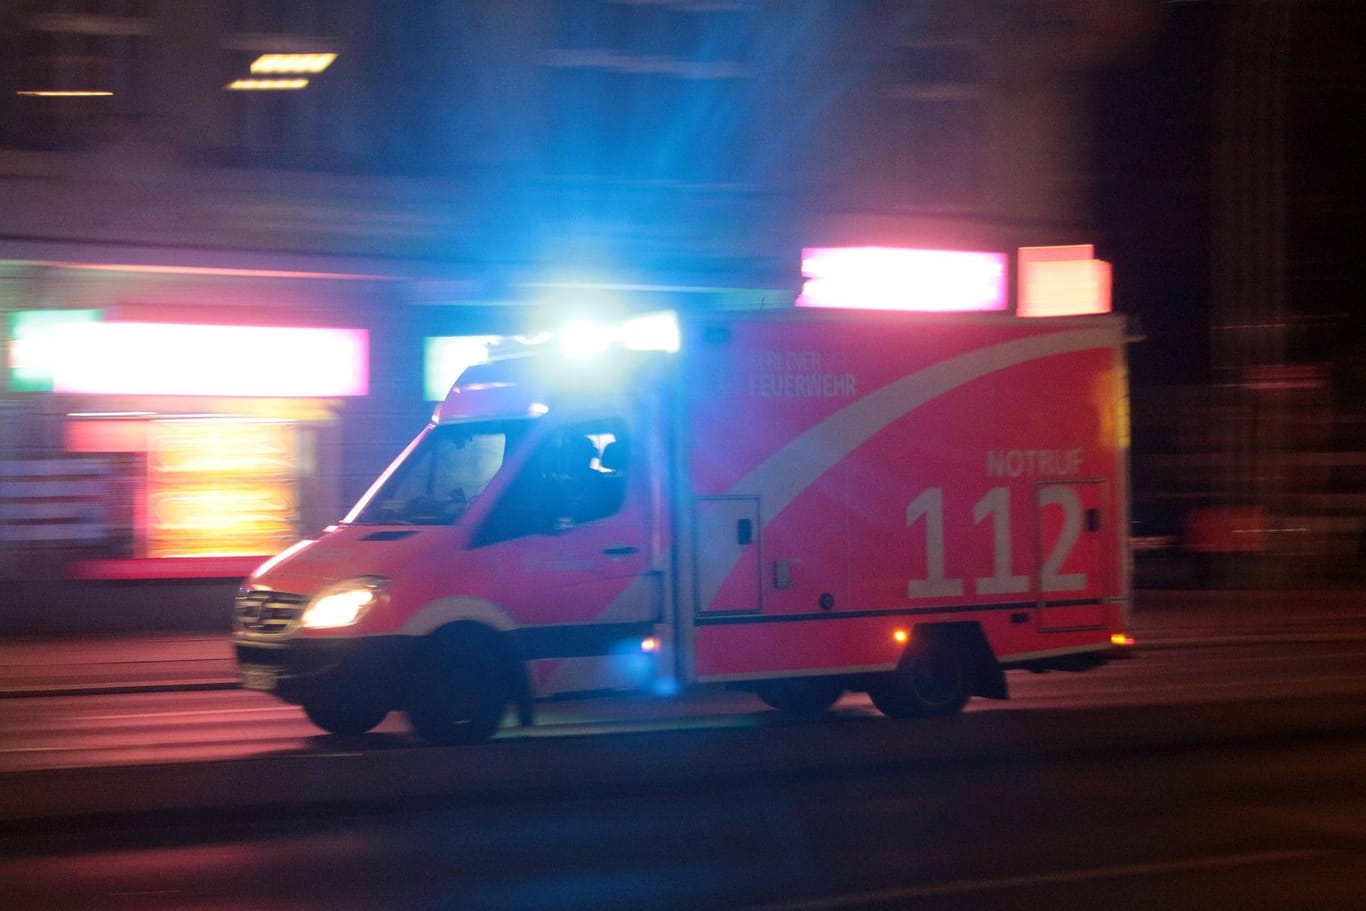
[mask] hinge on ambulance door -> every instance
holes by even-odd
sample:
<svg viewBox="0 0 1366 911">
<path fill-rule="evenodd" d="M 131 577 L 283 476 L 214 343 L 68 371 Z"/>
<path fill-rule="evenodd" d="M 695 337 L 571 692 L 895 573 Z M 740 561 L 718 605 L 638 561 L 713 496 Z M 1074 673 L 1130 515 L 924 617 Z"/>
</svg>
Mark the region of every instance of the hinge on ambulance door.
<svg viewBox="0 0 1366 911">
<path fill-rule="evenodd" d="M 791 587 L 791 565 L 792 561 L 788 559 L 782 559 L 774 561 L 773 585 L 775 589 L 783 590 Z"/>
</svg>

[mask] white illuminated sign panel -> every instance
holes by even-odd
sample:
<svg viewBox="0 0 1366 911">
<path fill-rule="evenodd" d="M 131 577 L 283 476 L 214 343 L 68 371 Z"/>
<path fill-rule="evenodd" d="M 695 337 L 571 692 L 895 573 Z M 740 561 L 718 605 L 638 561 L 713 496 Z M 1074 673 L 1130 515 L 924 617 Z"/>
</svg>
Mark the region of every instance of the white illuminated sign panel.
<svg viewBox="0 0 1366 911">
<path fill-rule="evenodd" d="M 128 322 L 89 322 L 60 326 L 59 358 L 51 365 L 53 390 L 57 393 L 267 397 L 314 397 L 359 396 L 368 393 L 368 335 L 365 330 L 332 328 L 295 328 Z"/>
</svg>

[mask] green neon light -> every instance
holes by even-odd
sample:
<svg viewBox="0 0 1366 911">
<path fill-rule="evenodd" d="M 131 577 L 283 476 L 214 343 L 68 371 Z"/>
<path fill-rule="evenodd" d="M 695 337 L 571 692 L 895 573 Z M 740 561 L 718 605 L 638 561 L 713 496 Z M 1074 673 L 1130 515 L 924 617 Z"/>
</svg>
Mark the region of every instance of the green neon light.
<svg viewBox="0 0 1366 911">
<path fill-rule="evenodd" d="M 63 333 L 71 326 L 99 322 L 102 312 L 97 309 L 76 310 L 35 310 L 17 311 L 11 314 L 9 341 L 9 382 L 11 390 L 22 392 L 49 392 L 53 390 L 54 368 L 60 356 Z"/>
</svg>

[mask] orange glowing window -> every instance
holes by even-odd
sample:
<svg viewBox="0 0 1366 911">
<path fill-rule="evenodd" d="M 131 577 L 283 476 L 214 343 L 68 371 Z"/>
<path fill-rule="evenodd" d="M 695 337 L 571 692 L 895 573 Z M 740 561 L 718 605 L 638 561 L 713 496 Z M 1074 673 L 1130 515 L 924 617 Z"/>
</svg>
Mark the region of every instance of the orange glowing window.
<svg viewBox="0 0 1366 911">
<path fill-rule="evenodd" d="M 276 552 L 298 537 L 297 485 L 294 476 L 298 456 L 294 426 L 281 422 L 229 419 L 151 421 L 148 425 L 145 543 L 147 557 L 184 557 L 258 555 Z"/>
</svg>

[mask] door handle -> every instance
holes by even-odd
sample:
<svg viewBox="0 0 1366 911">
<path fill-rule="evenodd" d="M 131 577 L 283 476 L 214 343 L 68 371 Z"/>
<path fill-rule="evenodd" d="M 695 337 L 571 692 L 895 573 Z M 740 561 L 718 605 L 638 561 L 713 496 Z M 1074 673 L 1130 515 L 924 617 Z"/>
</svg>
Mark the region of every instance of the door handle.
<svg viewBox="0 0 1366 911">
<path fill-rule="evenodd" d="M 628 545 L 619 545 L 610 547 L 603 549 L 602 553 L 608 556 L 617 557 L 621 557 L 633 555 L 639 552 L 639 547 Z"/>
</svg>

